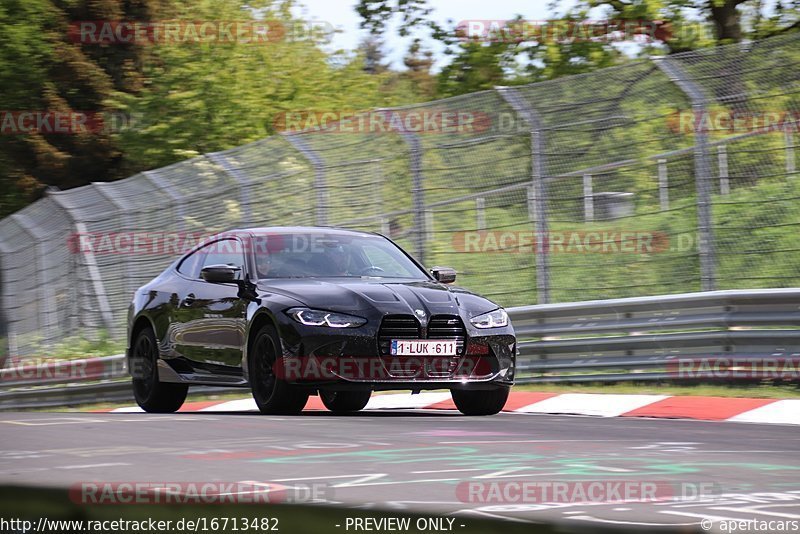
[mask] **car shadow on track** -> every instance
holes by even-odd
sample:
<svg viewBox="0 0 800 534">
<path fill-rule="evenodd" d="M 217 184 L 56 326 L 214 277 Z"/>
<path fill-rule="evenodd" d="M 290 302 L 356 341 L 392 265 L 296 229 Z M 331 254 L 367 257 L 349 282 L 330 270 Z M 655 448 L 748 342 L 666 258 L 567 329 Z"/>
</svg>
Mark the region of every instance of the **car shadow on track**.
<svg viewBox="0 0 800 534">
<path fill-rule="evenodd" d="M 296 415 L 272 415 L 262 414 L 256 411 L 218 411 L 208 410 L 204 411 L 178 412 L 171 415 L 193 415 L 202 414 L 252 416 L 279 417 L 322 417 L 347 418 L 358 417 L 363 418 L 422 417 L 445 417 L 462 416 L 459 412 L 451 410 L 424 411 L 404 410 L 371 410 L 358 412 L 335 414 L 329 411 L 317 410 L 305 411 Z"/>
</svg>

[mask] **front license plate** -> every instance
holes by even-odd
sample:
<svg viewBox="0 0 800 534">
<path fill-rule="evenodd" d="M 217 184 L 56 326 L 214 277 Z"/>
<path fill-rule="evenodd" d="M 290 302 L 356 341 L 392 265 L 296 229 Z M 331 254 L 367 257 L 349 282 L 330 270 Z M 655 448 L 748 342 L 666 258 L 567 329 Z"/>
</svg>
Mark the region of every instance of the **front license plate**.
<svg viewBox="0 0 800 534">
<path fill-rule="evenodd" d="M 422 341 L 414 340 L 392 340 L 391 345 L 391 354 L 401 356 L 453 356 L 457 354 L 456 340 L 426 340 Z"/>
</svg>

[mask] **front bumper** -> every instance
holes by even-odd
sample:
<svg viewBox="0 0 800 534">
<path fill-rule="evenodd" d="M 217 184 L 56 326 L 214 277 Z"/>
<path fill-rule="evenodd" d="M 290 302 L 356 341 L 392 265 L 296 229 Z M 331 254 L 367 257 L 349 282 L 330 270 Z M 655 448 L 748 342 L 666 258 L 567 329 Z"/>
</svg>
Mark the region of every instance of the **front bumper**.
<svg viewBox="0 0 800 534">
<path fill-rule="evenodd" d="M 318 388 L 343 389 L 391 389 L 488 388 L 513 385 L 516 355 L 516 339 L 510 326 L 496 329 L 489 335 L 483 330 L 468 328 L 461 353 L 455 356 L 421 357 L 401 357 L 381 354 L 377 329 L 368 325 L 359 328 L 335 329 L 286 323 L 282 327 L 283 357 L 278 364 L 276 375 L 292 384 Z"/>
</svg>

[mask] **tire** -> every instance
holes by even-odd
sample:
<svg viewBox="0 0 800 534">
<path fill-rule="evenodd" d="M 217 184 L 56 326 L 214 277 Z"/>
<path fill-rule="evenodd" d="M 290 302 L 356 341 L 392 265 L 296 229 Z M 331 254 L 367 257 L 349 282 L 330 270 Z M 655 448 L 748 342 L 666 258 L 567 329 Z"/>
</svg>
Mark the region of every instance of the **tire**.
<svg viewBox="0 0 800 534">
<path fill-rule="evenodd" d="M 257 332 L 248 355 L 249 377 L 253 397 L 261 413 L 272 415 L 291 415 L 300 414 L 308 400 L 309 393 L 280 379 L 275 376 L 275 363 L 281 354 L 279 337 L 273 326 L 265 325 Z"/>
<path fill-rule="evenodd" d="M 319 394 L 323 403 L 328 410 L 334 413 L 342 413 L 355 412 L 359 411 L 365 407 L 369 401 L 371 394 L 371 390 L 357 391 L 329 391 L 321 390 Z"/>
<path fill-rule="evenodd" d="M 141 378 L 133 378 L 132 384 L 135 399 L 138 405 L 145 411 L 151 413 L 171 413 L 176 411 L 184 404 L 188 391 L 188 385 L 184 384 L 160 382 L 158 376 L 158 352 L 156 339 L 151 327 L 143 328 L 137 335 L 132 346 L 131 364 L 141 366 Z"/>
<path fill-rule="evenodd" d="M 506 387 L 500 387 L 490 390 L 464 390 L 454 389 L 450 391 L 454 402 L 459 411 L 465 415 L 493 415 L 499 413 L 505 405 L 509 395 L 510 388 Z"/>
</svg>

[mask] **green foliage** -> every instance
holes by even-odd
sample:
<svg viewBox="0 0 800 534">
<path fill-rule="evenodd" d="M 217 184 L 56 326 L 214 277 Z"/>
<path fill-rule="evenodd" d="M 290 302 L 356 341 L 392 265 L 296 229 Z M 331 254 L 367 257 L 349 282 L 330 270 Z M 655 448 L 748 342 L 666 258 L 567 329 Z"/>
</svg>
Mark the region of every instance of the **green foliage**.
<svg viewBox="0 0 800 534">
<path fill-rule="evenodd" d="M 93 358 L 123 353 L 125 350 L 125 342 L 112 339 L 106 331 L 100 331 L 95 339 L 90 339 L 85 336 L 74 336 L 64 339 L 57 344 L 46 349 L 42 349 L 38 352 L 38 356 L 49 359 L 68 360 L 76 359 Z"/>
</svg>

